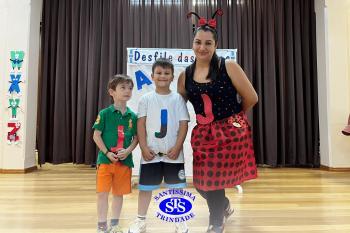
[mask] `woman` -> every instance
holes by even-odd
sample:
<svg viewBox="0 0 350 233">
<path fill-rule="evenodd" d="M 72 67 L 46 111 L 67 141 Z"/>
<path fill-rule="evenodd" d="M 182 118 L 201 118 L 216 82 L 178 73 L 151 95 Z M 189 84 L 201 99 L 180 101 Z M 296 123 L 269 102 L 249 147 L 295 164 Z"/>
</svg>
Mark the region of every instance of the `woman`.
<svg viewBox="0 0 350 233">
<path fill-rule="evenodd" d="M 225 188 L 230 188 L 247 180 L 256 178 L 257 174 L 250 128 L 245 113 L 253 107 L 258 101 L 257 94 L 240 66 L 233 61 L 220 58 L 216 55 L 217 41 L 216 22 L 208 25 L 202 17 L 199 22 L 200 26 L 194 31 L 193 50 L 196 57 L 196 61 L 180 74 L 178 82 L 178 91 L 184 98 L 192 103 L 196 114 L 197 124 L 192 132 L 191 143 L 193 150 L 193 183 L 200 195 L 206 199 L 210 214 L 209 221 L 208 233 L 223 233 L 224 223 L 233 212 L 228 199 L 225 195 Z"/>
</svg>

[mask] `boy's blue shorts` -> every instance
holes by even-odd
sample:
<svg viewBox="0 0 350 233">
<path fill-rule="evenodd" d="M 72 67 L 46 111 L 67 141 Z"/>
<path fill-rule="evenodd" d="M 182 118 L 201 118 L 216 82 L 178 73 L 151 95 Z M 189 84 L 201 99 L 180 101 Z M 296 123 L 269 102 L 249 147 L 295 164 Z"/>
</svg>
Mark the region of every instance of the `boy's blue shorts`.
<svg viewBox="0 0 350 233">
<path fill-rule="evenodd" d="M 166 187 L 171 189 L 178 188 L 186 188 L 186 179 L 184 167 L 184 163 L 173 163 L 157 162 L 155 163 L 141 164 L 138 189 L 144 191 L 150 191 L 155 190 L 160 188 L 160 184 L 162 183 L 163 179 Z"/>
</svg>

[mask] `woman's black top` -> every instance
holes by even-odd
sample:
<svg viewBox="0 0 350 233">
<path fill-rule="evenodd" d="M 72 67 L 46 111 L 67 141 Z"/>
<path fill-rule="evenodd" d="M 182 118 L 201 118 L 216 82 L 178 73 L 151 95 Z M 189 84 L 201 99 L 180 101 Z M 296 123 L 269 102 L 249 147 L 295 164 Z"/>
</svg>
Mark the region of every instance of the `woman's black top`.
<svg viewBox="0 0 350 233">
<path fill-rule="evenodd" d="M 241 98 L 237 91 L 233 85 L 230 78 L 227 73 L 225 63 L 225 59 L 221 57 L 220 60 L 219 74 L 216 80 L 212 80 L 207 83 L 200 83 L 196 82 L 193 78 L 193 71 L 191 75 L 190 67 L 187 67 L 185 72 L 186 76 L 185 81 L 185 87 L 188 99 L 192 104 L 194 108 L 196 114 L 205 115 L 204 110 L 204 104 L 202 94 L 206 94 L 210 99 L 212 103 L 212 111 L 214 115 L 214 121 L 223 119 L 231 116 L 242 111 Z"/>
</svg>

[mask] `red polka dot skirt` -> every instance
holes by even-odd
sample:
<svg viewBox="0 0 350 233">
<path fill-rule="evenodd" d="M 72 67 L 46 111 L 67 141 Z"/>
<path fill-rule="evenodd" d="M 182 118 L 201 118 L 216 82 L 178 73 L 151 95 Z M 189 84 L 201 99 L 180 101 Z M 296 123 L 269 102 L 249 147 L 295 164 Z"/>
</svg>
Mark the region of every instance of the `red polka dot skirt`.
<svg viewBox="0 0 350 233">
<path fill-rule="evenodd" d="M 208 124 L 197 124 L 192 132 L 191 143 L 193 150 L 193 182 L 195 187 L 201 190 L 206 191 L 217 190 L 232 187 L 246 181 L 257 177 L 257 171 L 252 140 L 251 130 L 245 114 L 242 112 L 222 120 L 214 121 Z"/>
</svg>

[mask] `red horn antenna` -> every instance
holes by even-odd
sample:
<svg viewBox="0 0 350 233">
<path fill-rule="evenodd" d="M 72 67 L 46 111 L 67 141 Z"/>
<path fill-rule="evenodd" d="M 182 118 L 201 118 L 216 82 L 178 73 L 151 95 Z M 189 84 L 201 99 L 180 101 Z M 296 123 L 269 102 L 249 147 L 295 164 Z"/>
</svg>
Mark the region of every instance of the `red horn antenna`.
<svg viewBox="0 0 350 233">
<path fill-rule="evenodd" d="M 212 14 L 212 18 L 213 20 L 216 15 L 222 16 L 223 14 L 223 10 L 221 9 L 217 9 L 213 15 Z"/>
<path fill-rule="evenodd" d="M 189 18 L 193 15 L 195 15 L 199 20 L 200 18 L 200 17 L 197 13 L 193 12 L 189 12 L 187 15 L 187 18 Z"/>
</svg>

